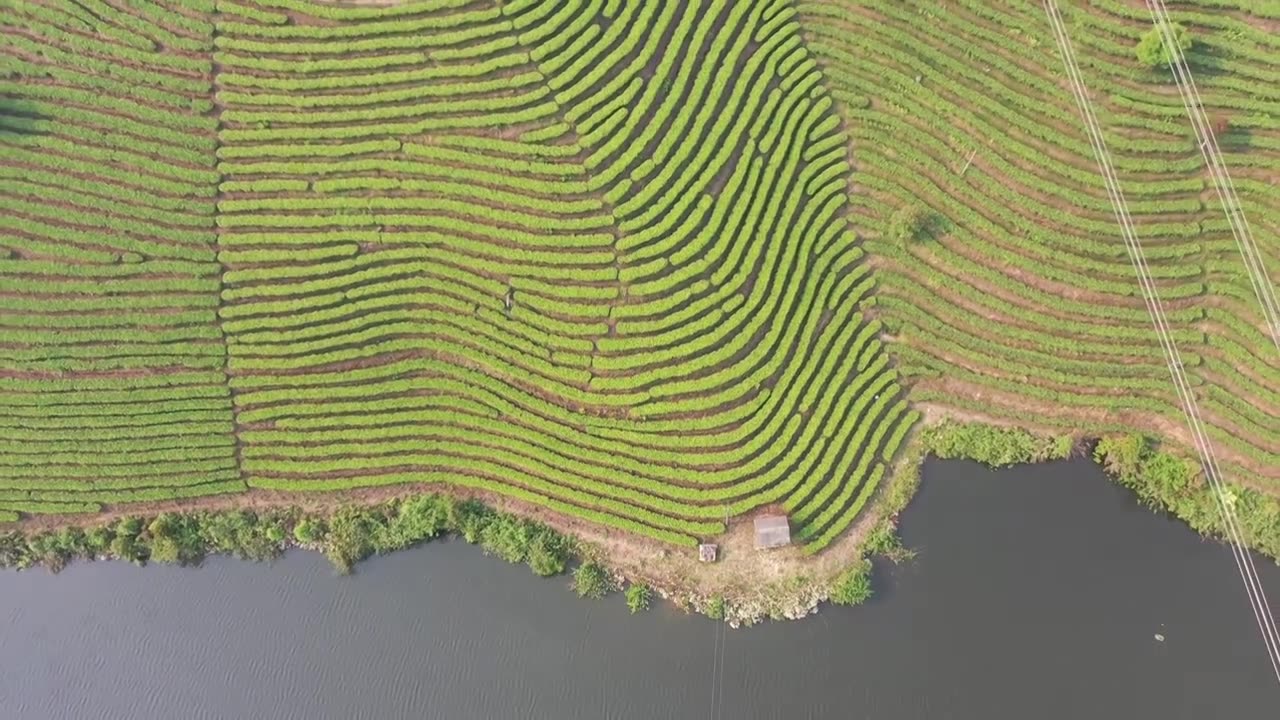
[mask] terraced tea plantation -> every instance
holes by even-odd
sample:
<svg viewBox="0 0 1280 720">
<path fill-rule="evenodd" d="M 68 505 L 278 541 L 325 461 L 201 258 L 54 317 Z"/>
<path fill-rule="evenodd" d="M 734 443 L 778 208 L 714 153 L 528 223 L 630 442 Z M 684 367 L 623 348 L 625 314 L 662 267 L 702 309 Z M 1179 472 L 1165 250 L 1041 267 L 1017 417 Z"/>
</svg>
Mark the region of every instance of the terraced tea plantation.
<svg viewBox="0 0 1280 720">
<path fill-rule="evenodd" d="M 978 0 L 945 3 L 805 1 L 797 4 L 808 47 L 820 60 L 851 134 L 855 198 L 851 219 L 877 269 L 877 309 L 912 400 L 924 408 L 1052 429 L 1139 430 L 1191 444 L 1176 395 L 1041 3 L 999 4 Z M 1058 2 L 1162 301 L 1211 438 L 1231 480 L 1280 493 L 1280 360 L 1168 66 L 1142 67 L 1135 58 L 1136 41 L 1154 26 L 1141 2 Z M 1242 1 L 1171 5 L 1172 19 L 1188 28 L 1194 43 L 1187 58 L 1271 279 L 1280 271 L 1280 187 L 1280 5 Z M 918 237 L 905 240 L 894 224 L 913 212 L 924 221 Z"/>
<path fill-rule="evenodd" d="M 15 0 L 4 6 L 0 130 L 0 519 L 130 508 L 133 503 L 267 490 L 299 493 L 426 483 L 503 496 L 568 517 L 683 546 L 723 532 L 725 520 L 768 506 L 787 511 L 797 538 L 815 552 L 839 537 L 874 496 L 921 407 L 1077 430 L 1143 429 L 1178 439 L 1182 426 L 1164 365 L 1038 6 L 992 9 L 980 0 L 907 6 L 897 2 L 436 0 L 352 5 L 303 0 Z M 1173 85 L 1132 60 L 1146 10 L 1104 1 L 1069 13 L 1140 228 L 1213 431 L 1239 480 L 1274 490 L 1280 478 L 1280 370 Z M 1280 72 L 1275 21 L 1215 2 L 1213 12 L 1174 11 L 1195 29 L 1206 101 L 1231 118 L 1222 144 L 1271 267 L 1277 267 Z M 903 243 L 887 230 L 907 208 L 928 222 L 931 238 Z"/>
<path fill-rule="evenodd" d="M 128 11 L 102 2 L 40 4 L 7 2 L 3 10 L 3 77 L 0 81 L 0 404 L 0 513 L 94 512 L 103 504 L 236 492 L 246 488 L 236 457 L 231 396 L 225 372 L 226 350 L 217 316 L 221 283 L 215 243 L 217 121 L 212 100 L 212 24 L 210 18 L 180 14 L 150 3 Z"/>
<path fill-rule="evenodd" d="M 912 421 L 877 332 L 860 310 L 873 282 L 847 222 L 848 139 L 788 5 L 778 2 L 441 2 L 348 7 L 290 0 L 169 5 L 113 1 L 20 3 L 5 18 L 3 376 L 4 430 L 0 510 L 30 513 L 93 511 L 103 504 L 259 489 L 309 491 L 424 482 L 483 489 L 600 524 L 683 545 L 722 532 L 724 518 L 779 504 L 812 550 L 831 542 L 865 506 Z"/>
</svg>

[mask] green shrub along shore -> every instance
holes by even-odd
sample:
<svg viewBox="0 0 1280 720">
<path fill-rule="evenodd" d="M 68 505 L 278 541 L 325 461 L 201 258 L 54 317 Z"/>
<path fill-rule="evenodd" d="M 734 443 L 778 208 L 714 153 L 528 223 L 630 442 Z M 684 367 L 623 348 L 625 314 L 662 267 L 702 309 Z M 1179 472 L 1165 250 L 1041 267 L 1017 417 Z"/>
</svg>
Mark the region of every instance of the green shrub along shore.
<svg viewBox="0 0 1280 720">
<path fill-rule="evenodd" d="M 256 512 L 238 509 L 123 517 L 110 524 L 27 533 L 17 529 L 0 534 L 0 566 L 22 569 L 42 565 L 56 572 L 75 559 L 120 559 L 136 563 L 197 564 L 209 554 L 225 554 L 252 561 L 271 560 L 292 546 L 322 551 L 340 573 L 348 573 L 358 561 L 452 533 L 509 562 L 526 564 L 539 576 L 558 576 L 579 559 L 571 580 L 577 595 L 598 600 L 624 586 L 587 546 L 540 523 L 495 510 L 475 500 L 462 500 L 439 494 L 421 494 L 372 506 L 344 505 L 325 515 L 310 514 L 293 507 Z M 859 605 L 872 596 L 872 557 L 881 557 L 896 562 L 912 557 L 896 535 L 896 517 L 918 489 L 920 462 L 928 454 L 945 459 L 971 459 L 994 467 L 1061 459 L 1087 451 L 1089 444 L 1072 436 L 1041 436 L 1021 429 L 948 421 L 920 428 L 879 499 L 879 521 L 845 570 L 825 581 L 824 598 L 837 605 Z M 1172 513 L 1203 535 L 1221 537 L 1221 525 L 1212 493 L 1193 462 L 1160 449 L 1152 440 L 1138 434 L 1103 437 L 1093 444 L 1092 457 L 1113 477 L 1153 508 Z M 1227 492 L 1249 546 L 1280 559 L 1280 501 L 1234 485 Z M 731 598 L 713 596 L 694 607 L 709 617 L 750 623 L 757 619 L 730 613 Z M 654 591 L 645 583 L 631 582 L 623 592 L 632 613 L 649 608 Z"/>
<path fill-rule="evenodd" d="M 1221 539 L 1223 529 L 1215 497 L 1196 462 L 1161 449 L 1157 442 L 1141 434 L 1104 436 L 1093 443 L 1092 456 L 1112 478 L 1136 493 L 1140 500 L 1154 509 L 1167 512 L 1183 521 L 1200 534 Z M 1022 429 L 948 421 L 921 429 L 919 434 L 921 450 L 939 457 L 971 459 L 995 467 L 1067 458 L 1076 452 L 1086 452 L 1089 443 L 1070 435 L 1049 437 L 1034 434 Z M 1238 485 L 1227 485 L 1226 494 L 1247 545 L 1275 559 L 1280 559 L 1280 500 Z"/>
<path fill-rule="evenodd" d="M 15 530 L 0 535 L 0 567 L 26 568 L 41 564 L 57 572 L 73 559 L 119 559 L 141 564 L 149 562 L 196 565 L 207 555 L 220 553 L 255 561 L 270 560 L 292 546 L 321 550 L 341 573 L 349 573 L 355 563 L 372 555 L 390 553 L 445 534 L 455 534 L 510 563 L 527 563 L 535 574 L 546 577 L 563 573 L 577 551 L 573 539 L 539 523 L 494 510 L 479 502 L 434 494 L 422 494 L 373 506 L 346 505 L 323 517 L 306 514 L 296 508 L 264 511 L 230 510 L 166 513 L 148 517 L 124 517 L 108 525 L 25 534 Z"/>
<path fill-rule="evenodd" d="M 896 467 L 879 510 L 880 519 L 862 544 L 862 555 L 829 583 L 826 599 L 837 605 L 860 605 L 872 596 L 872 557 L 882 557 L 897 563 L 914 556 L 896 534 L 896 515 L 908 505 L 919 485 L 921 463 L 928 454 L 943 459 L 969 459 L 995 468 L 1064 459 L 1087 452 L 1092 443 L 1092 457 L 1111 478 L 1133 491 L 1144 504 L 1180 519 L 1201 535 L 1222 539 L 1223 530 L 1214 495 L 1195 462 L 1161 449 L 1154 440 L 1138 433 L 1104 437 L 1093 443 L 1073 435 L 1045 436 L 1017 428 L 950 420 L 920 428 Z M 1225 490 L 1247 545 L 1280 562 L 1280 500 L 1234 484 Z"/>
</svg>

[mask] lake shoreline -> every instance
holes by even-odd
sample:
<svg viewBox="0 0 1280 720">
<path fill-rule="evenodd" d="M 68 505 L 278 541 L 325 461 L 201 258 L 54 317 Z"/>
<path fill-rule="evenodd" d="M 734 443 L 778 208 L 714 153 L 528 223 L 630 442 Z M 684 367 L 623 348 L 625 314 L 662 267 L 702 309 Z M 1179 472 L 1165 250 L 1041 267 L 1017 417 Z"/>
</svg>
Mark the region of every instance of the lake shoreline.
<svg viewBox="0 0 1280 720">
<path fill-rule="evenodd" d="M 484 558 L 482 548 L 451 540 L 370 558 L 344 578 L 317 552 L 290 552 L 268 565 L 212 556 L 199 569 L 157 564 L 144 568 L 118 562 L 73 564 L 57 577 L 46 572 L 0 572 L 0 613 L 10 665 L 0 686 L 10 712 L 27 720 L 265 717 L 648 719 L 654 717 L 698 717 L 722 693 L 724 717 L 760 720 L 790 715 L 969 719 L 1116 717 L 1204 718 L 1227 714 L 1254 715 L 1275 704 L 1276 687 L 1228 549 L 1134 503 L 1133 495 L 1081 459 L 991 472 L 973 462 L 928 460 L 917 497 L 900 519 L 903 542 L 919 551 L 912 563 L 877 563 L 875 594 L 859 608 L 827 607 L 806 622 L 763 622 L 742 633 L 666 603 L 632 616 L 620 592 L 598 602 L 575 597 L 568 577 L 537 578 L 526 568 Z M 1280 592 L 1280 567 L 1259 563 L 1258 573 L 1272 596 Z"/>
<path fill-rule="evenodd" d="M 363 558 L 411 546 L 445 534 L 457 534 L 512 562 L 523 562 L 527 553 L 463 528 L 448 508 L 463 507 L 497 518 L 515 534 L 554 537 L 563 548 L 541 574 L 562 574 L 573 564 L 607 567 L 613 590 L 636 585 L 682 609 L 725 620 L 734 627 L 766 620 L 798 619 L 816 613 L 821 604 L 835 599 L 854 605 L 875 591 L 865 587 L 871 558 L 900 562 L 912 556 L 897 538 L 897 518 L 918 491 L 922 463 L 930 457 L 973 460 L 995 468 L 1089 455 L 1113 480 L 1135 492 L 1140 500 L 1187 523 L 1204 537 L 1220 536 L 1213 518 L 1204 514 L 1208 489 L 1195 486 L 1187 462 L 1165 454 L 1139 435 L 1090 441 L 1078 436 L 1045 436 L 1014 428 L 943 419 L 916 429 L 870 506 L 838 542 L 812 556 L 795 546 L 766 552 L 750 550 L 750 517 L 733 518 L 721 542 L 721 561 L 706 565 L 688 557 L 689 551 L 541 513 L 530 513 L 519 504 L 475 493 L 411 492 L 407 487 L 381 488 L 358 499 L 341 493 L 322 498 L 286 496 L 282 504 L 255 502 L 252 507 L 200 508 L 177 508 L 144 515 L 122 512 L 112 526 L 63 517 L 33 531 L 18 523 L 15 531 L 0 534 L 0 566 L 43 565 L 55 570 L 71 560 L 106 559 L 197 564 L 207 554 L 225 553 L 255 560 L 269 559 L 293 548 L 322 552 L 346 572 Z M 343 515 L 364 518 L 356 523 L 391 522 L 403 505 L 429 501 L 443 503 L 431 527 L 392 545 L 337 549 L 333 540 L 298 533 L 304 523 L 328 523 Z M 253 526 L 245 517 L 265 519 L 252 551 L 222 542 L 207 542 L 184 552 L 163 542 L 160 551 L 147 545 L 158 532 L 152 528 L 159 518 L 182 524 L 197 518 Z M 1186 472 L 1181 490 L 1198 500 L 1191 506 L 1165 496 L 1146 464 Z M 111 548 L 114 538 L 90 542 L 92 533 L 127 522 L 137 517 L 134 537 L 142 546 Z M 1269 535 L 1252 545 L 1274 559 L 1279 542 Z M 1177 511 L 1197 507 L 1196 515 Z"/>
</svg>

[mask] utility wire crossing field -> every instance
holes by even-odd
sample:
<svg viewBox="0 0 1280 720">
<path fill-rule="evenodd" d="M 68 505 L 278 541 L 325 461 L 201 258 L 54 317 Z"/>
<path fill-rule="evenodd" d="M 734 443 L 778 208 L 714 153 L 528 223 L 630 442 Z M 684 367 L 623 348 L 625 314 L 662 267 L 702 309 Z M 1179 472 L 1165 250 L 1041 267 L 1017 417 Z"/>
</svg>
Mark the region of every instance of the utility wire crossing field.
<svg viewBox="0 0 1280 720">
<path fill-rule="evenodd" d="M 1174 385 L 1132 266 L 1041 3 L 801 0 L 797 5 L 808 48 L 823 64 L 825 81 L 844 113 L 854 146 L 856 193 L 850 220 L 876 264 L 876 316 L 883 321 L 910 400 L 985 419 L 1058 431 L 1142 432 L 1193 447 Z M 1093 0 L 1059 4 L 1152 276 L 1209 434 L 1232 480 L 1274 495 L 1280 492 L 1280 361 L 1256 283 L 1214 189 L 1220 170 L 1207 166 L 1197 133 L 1169 67 L 1143 67 L 1135 57 L 1135 44 L 1154 27 L 1143 3 Z M 1187 54 L 1207 115 L 1217 127 L 1218 163 L 1231 169 L 1239 209 L 1250 218 L 1259 254 L 1275 280 L 1280 258 L 1280 43 L 1273 29 L 1280 11 L 1272 2 L 1185 2 L 1169 10 L 1173 21 L 1189 28 L 1195 45 Z M 926 219 L 921 237 L 905 242 L 891 232 L 895 217 L 910 208 Z"/>
</svg>

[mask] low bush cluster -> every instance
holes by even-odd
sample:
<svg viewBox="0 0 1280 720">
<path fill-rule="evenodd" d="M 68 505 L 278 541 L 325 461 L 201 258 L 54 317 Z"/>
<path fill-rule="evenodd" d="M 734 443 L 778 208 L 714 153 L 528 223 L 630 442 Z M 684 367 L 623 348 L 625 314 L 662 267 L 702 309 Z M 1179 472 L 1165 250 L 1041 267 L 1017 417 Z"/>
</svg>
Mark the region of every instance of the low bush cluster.
<svg viewBox="0 0 1280 720">
<path fill-rule="evenodd" d="M 946 422 L 923 428 L 920 434 L 921 442 L 927 451 L 941 458 L 962 458 L 974 460 L 995 467 L 1003 467 L 1015 464 L 1067 458 L 1074 447 L 1074 440 L 1069 436 L 1047 437 L 1039 436 L 1019 428 L 1008 428 L 975 423 Z"/>
<path fill-rule="evenodd" d="M 726 616 L 726 609 L 727 611 L 726 600 L 721 596 L 718 595 L 711 598 L 704 609 L 705 616 L 713 620 L 723 620 Z"/>
<path fill-rule="evenodd" d="M 593 561 L 587 561 L 579 565 L 573 573 L 574 589 L 578 595 L 585 598 L 600 599 L 614 589 L 613 581 L 608 572 L 603 566 Z"/>
<path fill-rule="evenodd" d="M 855 564 L 838 575 L 833 582 L 830 593 L 830 601 L 836 604 L 848 606 L 861 604 L 871 597 L 873 593 L 871 582 L 872 562 L 866 558 L 858 560 Z"/>
<path fill-rule="evenodd" d="M 354 563 L 373 554 L 381 554 L 404 548 L 446 533 L 456 533 L 468 542 L 480 545 L 486 552 L 513 563 L 525 562 L 537 575 L 548 576 L 562 573 L 574 549 L 569 538 L 540 523 L 494 510 L 475 500 L 457 500 L 447 496 L 428 494 L 373 507 L 348 506 L 341 509 L 325 521 L 322 544 L 328 557 L 341 572 L 348 572 Z"/>
<path fill-rule="evenodd" d="M 645 583 L 633 583 L 625 590 L 625 598 L 629 611 L 633 614 L 646 610 L 650 607 L 652 593 L 650 588 Z"/>
<path fill-rule="evenodd" d="M 307 515 L 294 508 L 259 513 L 241 510 L 164 513 L 150 517 L 126 517 L 108 525 L 27 534 L 13 531 L 0 535 L 0 567 L 28 568 L 40 564 L 57 571 L 74 559 L 113 558 L 141 564 L 151 562 L 191 565 L 199 563 L 206 555 L 218 553 L 256 561 L 273 559 L 291 544 L 319 547 L 341 573 L 349 572 L 355 563 L 370 556 L 399 550 L 446 533 L 455 533 L 512 563 L 525 562 L 539 576 L 562 574 L 575 551 L 572 539 L 544 525 L 495 510 L 473 500 L 456 500 L 448 496 L 425 494 L 372 506 L 345 505 L 326 516 Z"/>
<path fill-rule="evenodd" d="M 1151 439 L 1138 433 L 1103 437 L 1095 447 L 1095 459 L 1119 482 L 1132 490 L 1148 505 L 1170 513 L 1188 523 L 1194 529 L 1204 534 L 1219 536 L 1224 534 L 1217 498 L 1197 464 L 1161 448 Z M 1280 558 L 1280 500 L 1237 485 L 1224 487 L 1224 497 L 1231 509 L 1247 544 L 1275 558 Z"/>
<path fill-rule="evenodd" d="M 73 559 L 113 558 L 141 564 L 149 561 L 178 564 L 197 564 L 209 553 L 229 554 L 243 559 L 260 561 L 274 558 L 284 550 L 288 527 L 294 523 L 296 511 L 279 510 L 260 513 L 244 510 L 227 510 L 186 513 L 163 513 L 150 517 L 124 517 L 110 524 L 85 528 L 67 527 L 60 530 L 26 534 L 13 530 L 0 536 L 0 567 L 26 568 L 41 564 L 57 572 Z"/>
</svg>

